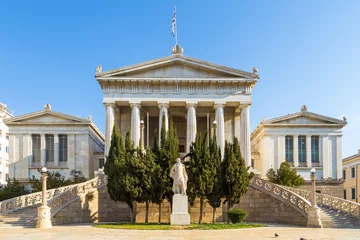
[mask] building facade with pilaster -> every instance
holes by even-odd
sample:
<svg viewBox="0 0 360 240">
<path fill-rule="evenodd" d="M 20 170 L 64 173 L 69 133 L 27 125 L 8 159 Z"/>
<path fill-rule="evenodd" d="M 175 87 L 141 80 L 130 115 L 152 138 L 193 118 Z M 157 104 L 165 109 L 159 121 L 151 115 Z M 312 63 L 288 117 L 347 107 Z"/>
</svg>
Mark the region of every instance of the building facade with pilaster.
<svg viewBox="0 0 360 240">
<path fill-rule="evenodd" d="M 10 110 L 5 104 L 1 103 L 0 104 L 0 185 L 6 184 L 7 180 L 9 176 L 9 166 L 8 168 L 9 162 L 9 131 L 8 127 L 4 122 L 4 120 L 13 117 L 13 111 Z"/>
<path fill-rule="evenodd" d="M 343 159 L 342 164 L 343 169 L 342 172 L 343 179 L 345 180 L 343 194 L 343 198 L 352 201 L 356 202 L 360 202 L 360 193 L 359 195 L 360 189 L 360 149 L 358 149 L 358 153 Z"/>
<path fill-rule="evenodd" d="M 232 142 L 234 136 L 240 140 L 241 151 L 246 163 L 250 165 L 251 154 L 250 149 L 250 107 L 252 103 L 252 90 L 259 78 L 257 68 L 254 68 L 252 73 L 230 68 L 189 57 L 183 55 L 183 49 L 177 45 L 172 49 L 172 55 L 163 58 L 103 72 L 100 65 L 97 69 L 96 78 L 102 88 L 106 119 L 105 134 L 105 156 L 109 150 L 112 130 L 114 122 L 119 126 L 121 134 L 125 136 L 126 132 L 130 131 L 132 139 L 137 147 L 140 141 L 140 121 L 144 121 L 144 146 L 153 146 L 154 134 L 158 134 L 162 124 L 162 117 L 165 117 L 166 130 L 170 117 L 176 125 L 179 141 L 179 149 L 182 154 L 188 153 L 191 144 L 195 139 L 196 134 L 213 133 L 213 122 L 216 121 L 217 127 L 217 142 L 223 153 L 226 140 Z"/>
<path fill-rule="evenodd" d="M 325 180 L 342 178 L 342 129 L 347 123 L 346 118 L 341 120 L 325 116 L 307 111 L 307 107 L 304 105 L 299 112 L 267 120 L 263 118 L 261 122 L 251 135 L 252 166 L 263 178 L 270 168 L 277 170 L 282 162 L 288 161 L 306 181 L 310 179 L 310 168 L 316 168 L 316 178 Z"/>
<path fill-rule="evenodd" d="M 23 115 L 10 118 L 5 121 L 9 128 L 9 177 L 26 183 L 32 176 L 39 178 L 40 174 L 38 170 L 45 166 L 50 171 L 57 171 L 68 179 L 72 170 L 81 171 L 86 178 L 93 178 L 95 169 L 96 170 L 104 164 L 104 136 L 92 121 L 91 116 L 87 119 L 77 117 L 58 112 L 52 110 L 50 105 L 46 104 L 43 110 Z"/>
</svg>

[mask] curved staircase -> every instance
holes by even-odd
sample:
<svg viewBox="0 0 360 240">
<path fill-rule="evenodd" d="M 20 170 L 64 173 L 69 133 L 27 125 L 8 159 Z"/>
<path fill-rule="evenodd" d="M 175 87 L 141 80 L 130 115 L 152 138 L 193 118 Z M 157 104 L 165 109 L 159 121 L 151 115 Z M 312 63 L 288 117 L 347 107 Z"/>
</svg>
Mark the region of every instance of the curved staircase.
<svg viewBox="0 0 360 240">
<path fill-rule="evenodd" d="M 360 228 L 360 204 L 331 196 L 322 194 L 317 194 L 317 204 L 321 210 L 320 214 L 321 218 L 322 226 L 326 228 Z M 37 219 L 37 208 L 42 201 L 42 194 L 40 192 L 30 194 L 10 199 L 0 202 L 0 228 L 15 227 L 35 227 Z M 303 190 L 276 185 L 258 177 L 254 177 L 250 182 L 250 186 L 272 197 L 277 199 L 298 212 L 308 220 L 308 210 L 311 206 L 310 199 L 310 192 Z M 67 206 L 88 193 L 105 186 L 106 182 L 105 174 L 83 183 L 63 187 L 49 190 L 46 193 L 52 217 L 61 211 Z"/>
</svg>

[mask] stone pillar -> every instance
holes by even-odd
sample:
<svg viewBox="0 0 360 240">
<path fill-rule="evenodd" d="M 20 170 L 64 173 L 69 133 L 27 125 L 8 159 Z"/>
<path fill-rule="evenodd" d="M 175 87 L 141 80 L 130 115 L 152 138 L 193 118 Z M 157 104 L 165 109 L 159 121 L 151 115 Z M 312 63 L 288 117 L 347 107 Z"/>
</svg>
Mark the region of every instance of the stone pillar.
<svg viewBox="0 0 360 240">
<path fill-rule="evenodd" d="M 48 173 L 44 172 L 42 174 L 42 204 L 39 208 L 38 206 L 38 217 L 37 221 L 36 228 L 50 228 L 52 227 L 51 218 L 51 214 L 50 209 L 47 205 L 47 200 L 46 191 L 47 189 L 46 184 L 47 174 Z"/>
<path fill-rule="evenodd" d="M 329 178 L 331 175 L 329 174 L 329 170 L 330 166 L 328 165 L 332 164 L 329 157 L 329 140 L 328 136 L 321 136 L 321 144 L 322 148 L 321 149 L 322 154 L 322 158 L 323 176 L 321 176 L 325 179 Z"/>
<path fill-rule="evenodd" d="M 294 142 L 293 140 L 294 147 L 293 145 L 294 149 L 293 153 L 294 155 L 294 167 L 298 167 L 299 166 L 298 153 L 298 135 L 294 135 L 293 138 Z"/>
<path fill-rule="evenodd" d="M 243 107 L 241 111 L 241 138 L 240 143 L 242 146 L 242 156 L 243 156 L 245 160 L 246 166 L 250 166 L 251 164 L 251 154 L 250 135 L 250 112 L 249 114 L 250 105 L 243 105 Z"/>
<path fill-rule="evenodd" d="M 105 161 L 107 156 L 110 148 L 111 140 L 112 133 L 114 124 L 115 116 L 115 110 L 114 112 L 115 104 L 113 103 L 106 103 L 105 105 L 106 109 L 106 113 L 105 132 Z"/>
<path fill-rule="evenodd" d="M 139 146 L 140 136 L 140 110 L 141 104 L 139 103 L 131 103 L 130 106 L 132 110 L 131 115 L 131 138 L 134 143 L 134 146 L 135 148 Z"/>
<path fill-rule="evenodd" d="M 197 128 L 196 117 L 196 103 L 187 103 L 186 108 L 187 106 L 187 130 L 186 149 L 189 153 L 190 149 L 191 143 L 195 141 Z"/>
<path fill-rule="evenodd" d="M 320 228 L 322 227 L 320 212 L 320 210 L 317 206 L 316 199 L 315 183 L 316 175 L 316 170 L 312 168 L 311 173 L 311 206 L 308 210 L 308 216 L 307 227 Z"/>
<path fill-rule="evenodd" d="M 54 166 L 59 166 L 59 138 L 58 134 L 54 134 Z"/>
<path fill-rule="evenodd" d="M 337 179 L 341 179 L 342 177 L 342 136 L 340 135 L 341 136 L 336 136 L 336 160 L 337 166 L 336 165 L 337 172 L 336 170 L 337 175 Z"/>
<path fill-rule="evenodd" d="M 45 166 L 46 157 L 46 153 L 45 134 L 41 134 L 40 137 L 41 154 L 41 160 L 40 158 L 41 166 Z"/>
<path fill-rule="evenodd" d="M 307 167 L 312 167 L 311 154 L 311 135 L 307 135 L 306 138 L 306 155 Z"/>
<path fill-rule="evenodd" d="M 214 105 L 215 111 L 215 120 L 217 123 L 217 128 L 216 135 L 217 143 L 220 148 L 222 157 L 224 156 L 225 140 L 225 131 L 224 112 L 224 103 L 215 103 L 215 107 Z"/>
<path fill-rule="evenodd" d="M 240 107 L 235 110 L 234 119 L 234 130 L 235 134 L 234 134 L 236 138 L 240 141 L 241 139 L 240 133 L 241 131 L 241 120 L 240 116 L 241 112 L 241 108 Z"/>
<path fill-rule="evenodd" d="M 161 142 L 161 136 L 162 122 L 164 116 L 165 118 L 165 129 L 167 133 L 168 131 L 168 126 L 169 122 L 168 115 L 168 109 L 169 105 L 166 103 L 160 103 L 158 104 L 159 110 L 159 127 L 158 131 L 159 137 L 159 145 Z"/>
<path fill-rule="evenodd" d="M 278 157 L 277 162 L 277 166 L 274 166 L 274 169 L 279 169 L 282 162 L 285 162 L 286 158 L 285 153 L 285 136 L 283 135 L 279 136 L 278 135 L 277 142 L 277 147 L 278 145 L 277 154 Z"/>
</svg>

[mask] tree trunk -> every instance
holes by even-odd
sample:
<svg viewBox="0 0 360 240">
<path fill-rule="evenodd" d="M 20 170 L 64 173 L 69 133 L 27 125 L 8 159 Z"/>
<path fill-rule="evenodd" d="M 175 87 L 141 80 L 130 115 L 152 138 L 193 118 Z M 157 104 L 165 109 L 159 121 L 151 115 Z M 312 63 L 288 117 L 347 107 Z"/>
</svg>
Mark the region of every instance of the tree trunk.
<svg viewBox="0 0 360 240">
<path fill-rule="evenodd" d="M 161 223 L 161 209 L 162 211 L 161 206 L 161 202 L 158 207 L 159 216 L 158 217 L 158 223 Z"/>
<path fill-rule="evenodd" d="M 202 224 L 202 220 L 203 210 L 203 197 L 200 197 L 200 211 L 199 220 L 199 224 Z"/>
<path fill-rule="evenodd" d="M 148 223 L 148 214 L 149 206 L 149 202 L 150 201 L 146 200 L 146 208 L 145 219 L 145 223 Z"/>
<path fill-rule="evenodd" d="M 227 209 L 228 213 L 231 208 L 232 206 L 230 193 L 227 197 L 228 205 L 228 211 Z M 227 223 L 230 223 L 230 220 L 228 215 L 227 218 Z"/>
<path fill-rule="evenodd" d="M 133 223 L 134 223 L 133 209 L 133 206 L 129 206 L 130 210 L 130 222 Z"/>
<path fill-rule="evenodd" d="M 215 218 L 216 220 L 216 209 L 217 208 L 213 207 L 213 223 L 217 222 L 216 221 Z"/>
</svg>

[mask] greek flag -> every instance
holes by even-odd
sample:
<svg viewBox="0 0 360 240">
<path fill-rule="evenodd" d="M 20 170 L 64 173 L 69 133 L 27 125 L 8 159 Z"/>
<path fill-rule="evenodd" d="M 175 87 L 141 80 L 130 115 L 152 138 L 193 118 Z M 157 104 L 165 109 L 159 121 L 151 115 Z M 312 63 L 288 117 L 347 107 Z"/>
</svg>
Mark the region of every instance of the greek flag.
<svg viewBox="0 0 360 240">
<path fill-rule="evenodd" d="M 175 36 L 176 19 L 176 7 L 174 7 L 174 11 L 172 21 L 171 28 L 171 32 L 172 36 Z"/>
</svg>

